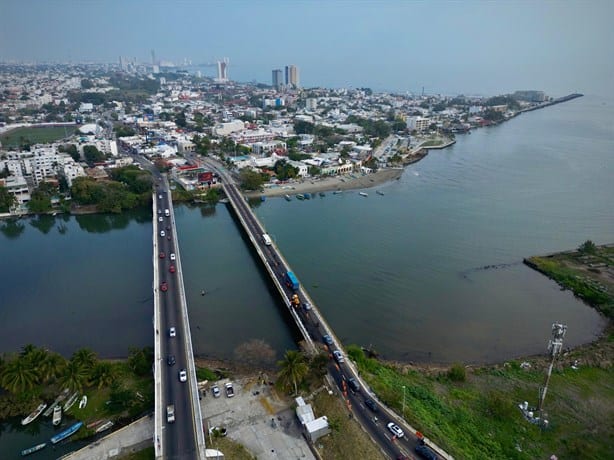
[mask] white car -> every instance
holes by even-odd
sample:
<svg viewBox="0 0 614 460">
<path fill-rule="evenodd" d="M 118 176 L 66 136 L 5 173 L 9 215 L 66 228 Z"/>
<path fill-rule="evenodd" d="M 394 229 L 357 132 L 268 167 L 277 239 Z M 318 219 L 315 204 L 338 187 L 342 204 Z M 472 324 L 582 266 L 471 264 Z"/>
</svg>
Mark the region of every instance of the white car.
<svg viewBox="0 0 614 460">
<path fill-rule="evenodd" d="M 404 433 L 399 426 L 392 422 L 391 422 L 387 424 L 387 427 L 392 434 L 399 438 L 400 438 L 404 437 Z"/>
<path fill-rule="evenodd" d="M 221 393 L 219 387 L 216 385 L 215 385 L 211 387 L 211 391 L 214 397 L 216 398 L 220 397 Z"/>
<path fill-rule="evenodd" d="M 170 260 L 175 261 L 176 259 L 175 253 L 171 253 L 170 256 Z"/>
<path fill-rule="evenodd" d="M 160 221 L 158 222 L 163 222 L 163 217 L 161 216 L 159 216 L 158 220 Z"/>
<path fill-rule="evenodd" d="M 342 363 L 344 362 L 344 358 L 342 353 L 338 350 L 334 350 L 333 353 L 334 358 L 338 363 Z"/>
<path fill-rule="evenodd" d="M 171 327 L 169 330 L 169 337 L 175 337 L 176 335 L 176 329 L 175 327 Z"/>
<path fill-rule="evenodd" d="M 163 237 L 165 236 L 165 234 L 164 230 L 161 230 L 160 232 L 160 236 Z"/>
<path fill-rule="evenodd" d="M 179 380 L 182 382 L 186 382 L 187 380 L 187 371 L 184 369 L 183 369 L 179 371 Z"/>
</svg>

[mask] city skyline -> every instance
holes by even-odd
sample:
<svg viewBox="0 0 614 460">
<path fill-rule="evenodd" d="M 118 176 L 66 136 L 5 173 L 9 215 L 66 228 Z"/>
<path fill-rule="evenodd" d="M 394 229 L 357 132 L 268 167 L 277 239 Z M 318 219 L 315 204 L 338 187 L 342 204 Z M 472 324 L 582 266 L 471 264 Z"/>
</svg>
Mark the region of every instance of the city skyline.
<svg viewBox="0 0 614 460">
<path fill-rule="evenodd" d="M 451 94 L 499 94 L 521 89 L 539 89 L 555 96 L 577 90 L 589 94 L 614 95 L 614 61 L 610 47 L 614 34 L 608 23 L 614 12 L 612 3 L 604 1 L 553 3 L 508 2 L 504 3 L 466 2 L 409 3 L 392 1 L 380 2 L 304 2 L 288 4 L 275 1 L 255 4 L 247 2 L 181 2 L 177 3 L 133 1 L 124 3 L 59 1 L 53 3 L 34 1 L 27 4 L 11 0 L 4 0 L 0 20 L 0 61 L 89 61 L 117 63 L 117 56 L 135 57 L 141 62 L 151 62 L 153 49 L 157 60 L 182 62 L 187 58 L 195 63 L 216 62 L 226 56 L 230 59 L 228 78 L 237 81 L 256 81 L 271 84 L 271 69 L 280 68 L 281 63 L 293 63 L 301 70 L 301 87 L 371 87 L 376 90 L 400 91 Z M 260 27 L 269 23 L 276 27 Z"/>
</svg>

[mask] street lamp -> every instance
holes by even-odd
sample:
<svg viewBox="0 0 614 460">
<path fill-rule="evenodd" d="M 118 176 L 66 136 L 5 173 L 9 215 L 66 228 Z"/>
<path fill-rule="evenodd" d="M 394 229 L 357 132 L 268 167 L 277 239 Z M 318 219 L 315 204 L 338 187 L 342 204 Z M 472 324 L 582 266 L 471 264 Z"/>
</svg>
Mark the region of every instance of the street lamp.
<svg viewBox="0 0 614 460">
<path fill-rule="evenodd" d="M 405 394 L 406 386 L 404 385 L 402 386 L 403 390 L 402 408 L 402 415 L 404 418 L 405 402 Z"/>
</svg>

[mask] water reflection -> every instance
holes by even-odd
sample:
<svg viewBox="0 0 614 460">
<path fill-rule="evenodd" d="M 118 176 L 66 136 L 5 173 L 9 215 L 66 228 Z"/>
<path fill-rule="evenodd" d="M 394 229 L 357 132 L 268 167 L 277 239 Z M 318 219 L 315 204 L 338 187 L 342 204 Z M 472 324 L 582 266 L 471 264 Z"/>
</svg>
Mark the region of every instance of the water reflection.
<svg viewBox="0 0 614 460">
<path fill-rule="evenodd" d="M 55 221 L 55 217 L 46 214 L 42 214 L 30 219 L 30 225 L 39 230 L 44 234 L 48 234 L 50 230 L 54 227 Z"/>
<path fill-rule="evenodd" d="M 119 214 L 98 214 L 76 215 L 75 219 L 81 229 L 89 233 L 106 233 L 115 230 L 126 229 L 133 220 L 139 223 L 147 223 L 152 221 L 151 212 L 147 207 L 130 212 Z"/>
<path fill-rule="evenodd" d="M 18 238 L 25 230 L 25 225 L 21 220 L 17 219 L 8 219 L 3 222 L 0 226 L 0 230 L 7 238 L 14 239 Z"/>
</svg>

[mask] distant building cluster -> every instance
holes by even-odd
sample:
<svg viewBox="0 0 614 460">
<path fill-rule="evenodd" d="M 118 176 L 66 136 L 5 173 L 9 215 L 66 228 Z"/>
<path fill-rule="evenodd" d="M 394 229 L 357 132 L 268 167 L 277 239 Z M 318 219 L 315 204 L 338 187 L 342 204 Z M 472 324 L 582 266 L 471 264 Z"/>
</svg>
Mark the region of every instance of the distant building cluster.
<svg viewBox="0 0 614 460">
<path fill-rule="evenodd" d="M 299 70 L 297 66 L 293 65 L 289 65 L 285 67 L 285 79 L 284 74 L 281 69 L 276 69 L 272 70 L 272 85 L 275 89 L 280 90 L 287 88 L 292 89 L 296 89 L 300 88 L 299 74 Z"/>
</svg>

